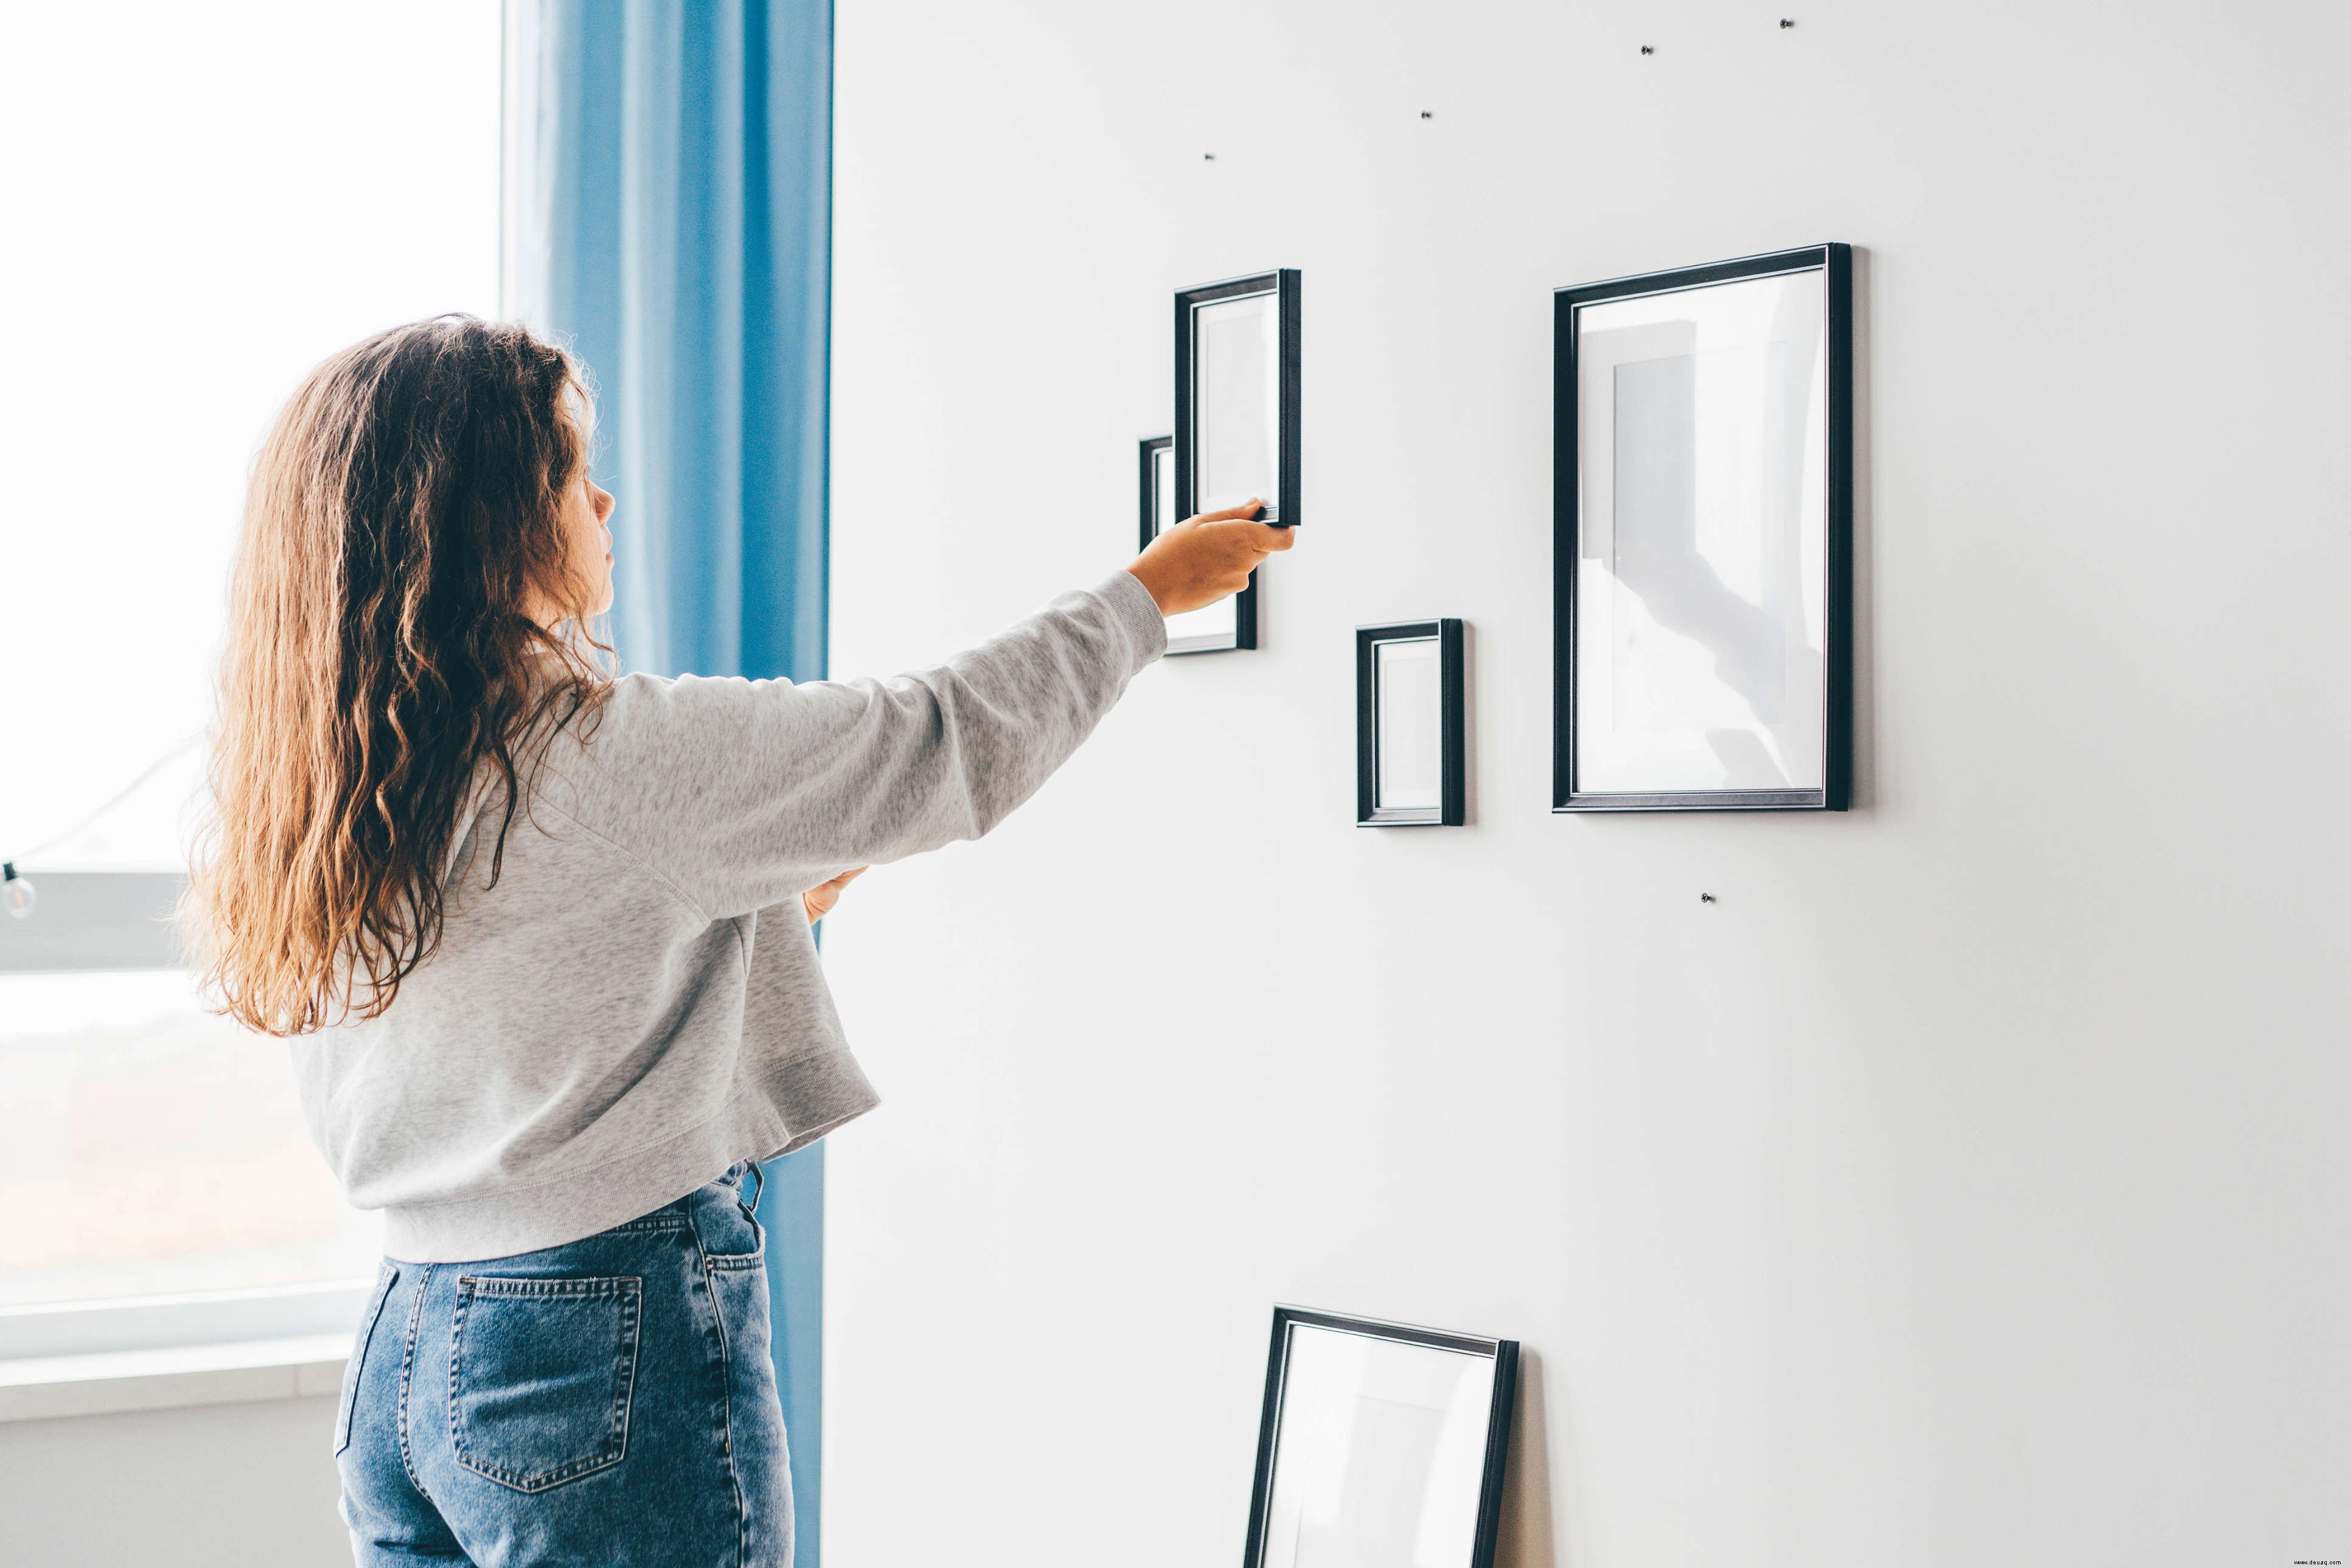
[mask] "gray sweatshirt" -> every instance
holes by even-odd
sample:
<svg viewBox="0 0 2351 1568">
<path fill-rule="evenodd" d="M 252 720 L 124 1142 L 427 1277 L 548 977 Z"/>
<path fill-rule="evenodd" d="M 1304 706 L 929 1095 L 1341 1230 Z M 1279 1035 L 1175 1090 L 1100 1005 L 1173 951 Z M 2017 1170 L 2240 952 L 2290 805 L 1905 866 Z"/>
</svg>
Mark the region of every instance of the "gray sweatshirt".
<svg viewBox="0 0 2351 1568">
<path fill-rule="evenodd" d="M 440 949 L 408 978 L 384 1014 L 289 1042 L 308 1126 L 355 1207 L 385 1210 L 385 1251 L 416 1263 L 483 1260 L 559 1245 L 647 1213 L 715 1178 L 734 1164 L 800 1148 L 878 1103 L 846 1046 L 799 894 L 840 873 L 981 836 L 1036 790 L 1165 645 L 1165 623 L 1146 590 L 1123 570 L 1092 591 L 1071 594 L 943 668 L 892 680 L 808 683 L 630 675 L 616 682 L 586 743 L 569 728 L 552 743 L 527 817 L 517 812 L 496 886 L 486 886 L 496 798 L 465 829 L 453 858 Z"/>
</svg>

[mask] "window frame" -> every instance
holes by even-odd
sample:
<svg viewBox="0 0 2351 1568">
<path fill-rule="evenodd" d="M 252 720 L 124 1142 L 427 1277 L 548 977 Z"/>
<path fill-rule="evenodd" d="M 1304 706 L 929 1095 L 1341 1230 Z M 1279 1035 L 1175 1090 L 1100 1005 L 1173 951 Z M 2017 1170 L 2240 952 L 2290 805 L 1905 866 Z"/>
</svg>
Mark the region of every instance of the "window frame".
<svg viewBox="0 0 2351 1568">
<path fill-rule="evenodd" d="M 0 1366 L 12 1362 L 283 1339 L 350 1331 L 358 1319 L 373 1281 L 361 1278 L 248 1289 L 29 1304 L 0 1308 Z"/>
<path fill-rule="evenodd" d="M 19 865 L 19 875 L 34 887 L 37 902 L 29 916 L 0 919 L 0 975 L 176 969 L 187 967 L 176 929 L 176 913 L 190 882 L 186 874 L 171 872 L 47 872 Z"/>
<path fill-rule="evenodd" d="M 0 1368 L 20 1362 L 295 1338 L 346 1332 L 357 1319 L 371 1281 L 356 1278 L 217 1291 L 72 1300 L 0 1306 Z M 18 869 L 37 892 L 37 905 L 27 918 L 0 918 L 0 975 L 179 970 L 187 967 L 175 919 L 190 879 L 172 872 L 100 873 L 39 872 Z"/>
</svg>

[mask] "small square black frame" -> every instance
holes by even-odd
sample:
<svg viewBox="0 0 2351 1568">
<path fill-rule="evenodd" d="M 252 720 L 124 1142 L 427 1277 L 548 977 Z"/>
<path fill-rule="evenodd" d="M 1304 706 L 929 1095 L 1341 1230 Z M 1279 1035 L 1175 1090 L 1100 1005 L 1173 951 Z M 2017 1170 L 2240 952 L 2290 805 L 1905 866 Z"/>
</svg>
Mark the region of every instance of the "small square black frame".
<svg viewBox="0 0 2351 1568">
<path fill-rule="evenodd" d="M 1852 251 L 1848 244 L 1829 244 L 1557 289 L 1554 294 L 1554 526 L 1553 811 L 1847 810 L 1851 772 L 1852 644 L 1851 542 L 1854 497 Z M 1820 789 L 1653 792 L 1582 792 L 1575 789 L 1576 587 L 1579 482 L 1576 315 L 1580 307 L 1603 301 L 1813 270 L 1824 271 L 1826 340 L 1823 757 L 1823 785 Z"/>
<path fill-rule="evenodd" d="M 1466 703 L 1463 620 L 1446 618 L 1356 628 L 1357 825 L 1364 827 L 1407 826 L 1461 826 L 1466 821 Z M 1439 643 L 1441 777 L 1440 807 L 1383 810 L 1377 803 L 1378 737 L 1377 733 L 1376 650 L 1382 643 L 1433 640 Z"/>
<path fill-rule="evenodd" d="M 1165 653 L 1175 655 L 1236 650 L 1254 650 L 1258 644 L 1258 578 L 1253 570 L 1245 587 L 1234 596 L 1235 629 L 1231 634 L 1201 634 L 1170 637 Z M 1167 453 L 1172 462 L 1173 436 L 1144 438 L 1139 443 L 1138 456 L 1140 529 L 1138 549 L 1146 549 L 1162 530 L 1182 517 L 1159 517 L 1155 467 L 1159 454 Z"/>
<path fill-rule="evenodd" d="M 1278 295 L 1279 377 L 1277 491 L 1259 516 L 1273 526 L 1296 527 L 1301 520 L 1300 466 L 1301 443 L 1301 271 L 1284 268 L 1179 290 L 1175 297 L 1176 361 L 1176 492 L 1177 507 L 1186 517 L 1198 514 L 1196 487 L 1197 423 L 1193 402 L 1196 346 L 1196 310 L 1203 305 L 1263 294 Z"/>
<path fill-rule="evenodd" d="M 1291 1328 L 1301 1324 L 1490 1358 L 1495 1364 L 1473 1549 L 1468 1568 L 1492 1568 L 1518 1375 L 1519 1342 L 1458 1333 L 1278 1304 L 1274 1311 L 1243 1568 L 1264 1568 L 1267 1526 Z"/>
</svg>

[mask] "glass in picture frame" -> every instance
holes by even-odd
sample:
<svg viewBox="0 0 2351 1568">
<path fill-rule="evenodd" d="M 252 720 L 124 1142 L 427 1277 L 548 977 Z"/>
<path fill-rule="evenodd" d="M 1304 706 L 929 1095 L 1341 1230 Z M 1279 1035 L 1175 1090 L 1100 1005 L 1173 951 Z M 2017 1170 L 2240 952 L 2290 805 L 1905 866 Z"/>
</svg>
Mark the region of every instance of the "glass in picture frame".
<svg viewBox="0 0 2351 1568">
<path fill-rule="evenodd" d="M 1518 1373 L 1518 1343 L 1285 1306 L 1275 1309 L 1244 1558 L 1244 1568 L 1493 1568 Z"/>
<path fill-rule="evenodd" d="M 1362 626 L 1356 630 L 1357 826 L 1464 826 L 1467 817 L 1467 715 L 1465 622 L 1458 618 Z"/>
<path fill-rule="evenodd" d="M 1555 293 L 1554 810 L 1844 809 L 1849 787 L 1851 673 L 1852 275 L 1850 246 L 1831 245 L 1562 289 Z"/>
<path fill-rule="evenodd" d="M 1260 521 L 1290 528 L 1302 521 L 1300 485 L 1301 276 L 1297 269 L 1279 269 L 1178 291 L 1176 297 L 1176 505 L 1181 517 L 1238 506 L 1254 498 L 1261 503 Z"/>
</svg>

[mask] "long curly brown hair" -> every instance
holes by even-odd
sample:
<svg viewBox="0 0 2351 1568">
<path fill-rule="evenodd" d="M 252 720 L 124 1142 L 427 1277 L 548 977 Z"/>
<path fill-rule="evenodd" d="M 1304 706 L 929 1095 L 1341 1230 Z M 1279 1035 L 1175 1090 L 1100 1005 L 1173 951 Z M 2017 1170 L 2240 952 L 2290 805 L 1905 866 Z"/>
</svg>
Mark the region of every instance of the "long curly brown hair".
<svg viewBox="0 0 2351 1568">
<path fill-rule="evenodd" d="M 575 720 L 589 727 L 609 685 L 609 648 L 591 629 L 596 585 L 569 562 L 562 506 L 588 464 L 592 408 L 580 370 L 566 353 L 519 327 L 452 315 L 383 331 L 332 357 L 313 371 L 277 417 L 251 477 L 235 569 L 212 765 L 215 820 L 193 875 L 186 917 L 205 977 L 226 1012 L 255 1030 L 287 1036 L 382 1012 L 441 940 L 446 876 L 465 821 L 497 822 L 488 881 L 496 881 L 507 837 L 549 738 Z"/>
</svg>

